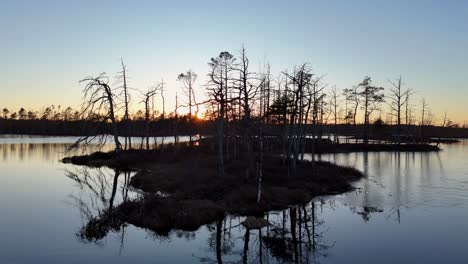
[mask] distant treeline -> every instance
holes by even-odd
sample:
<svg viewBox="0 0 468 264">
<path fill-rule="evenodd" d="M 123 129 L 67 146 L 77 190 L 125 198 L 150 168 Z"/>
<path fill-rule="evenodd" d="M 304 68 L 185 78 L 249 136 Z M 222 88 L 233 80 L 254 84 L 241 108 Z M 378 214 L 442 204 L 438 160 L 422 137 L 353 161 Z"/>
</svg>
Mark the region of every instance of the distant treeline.
<svg viewBox="0 0 468 264">
<path fill-rule="evenodd" d="M 104 134 L 112 134 L 112 130 L 111 123 L 96 122 L 83 120 L 74 120 L 24 119 L 8 119 L 0 118 L 0 134 L 12 134 L 60 136 L 82 136 Z M 456 127 L 426 126 L 423 127 L 415 125 L 403 125 L 401 129 L 402 133 L 398 134 L 397 126 L 378 123 L 374 123 L 371 128 L 370 133 L 370 138 L 382 140 L 393 138 L 399 135 L 405 137 L 411 138 L 415 137 L 434 138 L 468 138 L 468 128 Z M 191 123 L 186 115 L 178 117 L 158 118 L 149 123 L 150 136 L 195 135 L 193 134 L 209 135 L 213 135 L 214 121 L 208 120 L 197 119 Z M 324 124 L 322 125 L 305 125 L 305 130 L 310 131 L 314 130 L 316 134 L 322 137 L 328 137 L 336 134 L 342 136 L 357 137 L 361 136 L 365 128 L 364 124 L 339 124 L 336 129 L 333 124 Z M 144 120 L 138 120 L 118 121 L 118 125 L 121 136 L 125 136 L 146 137 L 146 124 Z M 283 129 L 281 125 L 272 123 L 264 127 L 265 134 L 272 136 L 281 135 Z M 240 124 L 231 121 L 232 132 L 232 136 L 236 135 L 236 129 Z"/>
<path fill-rule="evenodd" d="M 74 120 L 24 119 L 0 119 L 0 134 L 13 134 L 59 136 L 89 136 L 103 134 L 112 134 L 112 128 L 111 123 L 98 121 Z M 202 134 L 209 134 L 209 130 L 212 125 L 211 121 L 198 120 L 190 124 L 186 116 L 175 118 L 171 117 L 167 118 L 162 118 L 149 122 L 149 131 L 151 136 L 168 136 L 179 135 Z M 132 136 L 139 137 L 146 136 L 146 124 L 144 120 L 135 120 L 121 121 L 117 122 L 121 136 Z"/>
</svg>

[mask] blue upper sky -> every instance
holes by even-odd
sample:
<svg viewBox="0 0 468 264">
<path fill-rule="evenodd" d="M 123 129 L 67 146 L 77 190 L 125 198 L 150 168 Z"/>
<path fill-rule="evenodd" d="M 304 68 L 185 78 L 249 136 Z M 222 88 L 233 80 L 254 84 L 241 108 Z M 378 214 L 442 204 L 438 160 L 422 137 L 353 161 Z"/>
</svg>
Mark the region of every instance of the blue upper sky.
<svg viewBox="0 0 468 264">
<path fill-rule="evenodd" d="M 449 116 L 460 121 L 467 120 L 468 82 L 468 1 L 395 0 L 391 1 L 311 1 L 243 1 L 194 1 L 188 0 L 174 1 L 57 1 L 45 0 L 39 1 L 0 1 L 0 57 L 2 61 L 0 65 L 0 106 L 15 109 L 21 106 L 35 108 L 50 104 L 79 106 L 81 88 L 77 81 L 84 77 L 105 72 L 112 76 L 119 70 L 120 57 L 124 58 L 130 72 L 132 87 L 145 89 L 164 78 L 168 85 L 168 97 L 173 98 L 180 85 L 176 81 L 177 74 L 190 68 L 199 74 L 199 84 L 204 84 L 209 59 L 225 50 L 237 54 L 242 45 L 246 46 L 254 71 L 266 62 L 270 62 L 274 73 L 308 61 L 318 74 L 327 74 L 325 81 L 341 89 L 357 84 L 366 75 L 371 76 L 377 84 L 389 87 L 388 80 L 402 75 L 406 84 L 417 91 L 414 103 L 418 107 L 420 98 L 425 96 L 434 114 L 441 116 L 447 110 Z"/>
</svg>

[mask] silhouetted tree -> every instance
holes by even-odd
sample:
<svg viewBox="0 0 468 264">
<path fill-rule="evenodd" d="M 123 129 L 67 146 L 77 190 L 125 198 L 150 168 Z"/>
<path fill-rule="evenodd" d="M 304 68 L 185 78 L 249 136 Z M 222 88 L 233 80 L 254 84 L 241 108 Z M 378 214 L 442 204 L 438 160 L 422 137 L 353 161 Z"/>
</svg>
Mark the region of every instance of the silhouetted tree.
<svg viewBox="0 0 468 264">
<path fill-rule="evenodd" d="M 6 119 L 8 118 L 8 114 L 11 112 L 6 108 L 3 108 L 2 110 L 3 118 Z"/>
<path fill-rule="evenodd" d="M 420 141 L 423 141 L 423 137 L 424 137 L 423 133 L 423 129 L 426 124 L 426 120 L 427 108 L 428 106 L 424 97 L 422 100 L 421 116 L 420 127 Z"/>
<path fill-rule="evenodd" d="M 20 108 L 19 112 L 18 110 L 18 115 L 20 120 L 26 120 L 27 118 L 27 112 L 24 108 Z"/>
<path fill-rule="evenodd" d="M 121 151 L 122 146 L 119 140 L 119 135 L 115 112 L 116 108 L 116 95 L 114 94 L 112 89 L 109 85 L 109 79 L 103 73 L 96 77 L 88 77 L 80 81 L 80 83 L 85 83 L 85 87 L 83 90 L 83 95 L 82 116 L 86 119 L 94 119 L 96 115 L 102 117 L 102 122 L 106 122 L 110 120 L 112 127 L 114 142 L 116 151 Z M 88 143 L 88 135 L 80 138 L 70 148 L 74 148 L 83 142 Z"/>
<path fill-rule="evenodd" d="M 246 173 L 247 178 L 253 176 L 255 171 L 254 164 L 254 159 L 252 141 L 252 134 L 251 127 L 252 123 L 251 116 L 252 111 L 251 107 L 252 101 L 255 97 L 260 86 L 265 82 L 261 80 L 260 85 L 252 84 L 253 79 L 258 79 L 253 76 L 254 74 L 249 71 L 249 64 L 250 62 L 247 56 L 245 48 L 243 46 L 240 53 L 239 63 L 235 69 L 239 72 L 239 78 L 236 79 L 235 88 L 238 89 L 238 98 L 242 113 L 239 112 L 239 117 L 242 116 L 242 142 L 245 155 L 244 156 L 247 170 Z"/>
<path fill-rule="evenodd" d="M 49 120 L 51 118 L 52 114 L 52 109 L 50 107 L 46 107 L 42 114 L 41 119 L 45 120 Z"/>
<path fill-rule="evenodd" d="M 145 119 L 144 117 L 145 123 L 146 145 L 146 149 L 147 149 L 151 148 L 149 147 L 150 127 L 149 129 L 150 121 L 150 103 L 151 99 L 155 96 L 159 87 L 158 86 L 150 89 L 145 93 L 143 94 L 144 98 L 143 97 L 142 103 L 144 103 L 145 111 Z"/>
<path fill-rule="evenodd" d="M 290 122 L 289 137 L 288 136 L 289 141 L 288 148 L 289 149 L 287 157 L 292 161 L 290 162 L 293 175 L 297 174 L 296 173 L 296 166 L 299 156 L 299 149 L 300 145 L 305 138 L 304 127 L 305 108 L 306 106 L 304 102 L 306 99 L 305 94 L 305 90 L 310 84 L 312 80 L 313 75 L 307 64 L 303 64 L 298 69 L 294 71 L 293 75 L 287 75 L 288 78 L 293 85 L 294 88 L 293 93 L 293 105 L 291 111 L 289 122 Z M 292 153 L 292 159 L 290 158 Z"/>
<path fill-rule="evenodd" d="M 27 114 L 27 119 L 32 120 L 36 119 L 37 117 L 36 113 L 33 111 L 28 111 Z"/>
<path fill-rule="evenodd" d="M 371 114 L 376 110 L 383 101 L 384 96 L 381 92 L 385 89 L 381 87 L 371 86 L 372 81 L 370 77 L 366 76 L 363 81 L 359 85 L 359 87 L 362 87 L 362 91 L 358 92 L 363 104 L 362 107 L 364 111 L 364 143 L 368 145 L 368 142 L 370 119 Z"/>
<path fill-rule="evenodd" d="M 410 89 L 402 90 L 402 80 L 401 76 L 395 81 L 397 82 L 389 81 L 392 85 L 394 87 L 390 89 L 390 95 L 388 96 L 391 100 L 389 105 L 397 120 L 397 141 L 400 145 L 401 141 L 401 132 L 402 134 L 401 128 L 402 108 L 407 104 L 407 100 L 409 100 L 409 96 L 411 92 L 411 90 Z"/>
<path fill-rule="evenodd" d="M 123 95 L 124 111 L 123 120 L 125 132 L 125 136 L 124 149 L 127 149 L 127 146 L 130 150 L 132 148 L 131 137 L 129 136 L 128 135 L 130 131 L 129 122 L 130 118 L 129 113 L 130 96 L 129 91 L 127 84 L 127 69 L 122 58 L 121 59 L 122 72 L 119 72 L 117 77 L 119 82 L 122 83 L 122 87 L 121 85 Z"/>
<path fill-rule="evenodd" d="M 209 74 L 210 82 L 208 87 L 208 91 L 210 96 L 210 102 L 215 104 L 214 108 L 217 108 L 217 132 L 218 166 L 219 173 L 222 177 L 224 174 L 224 150 L 225 120 L 227 120 L 227 105 L 229 101 L 228 98 L 228 86 L 231 67 L 235 59 L 233 55 L 228 52 L 222 52 L 216 57 L 211 59 L 208 64 L 211 68 Z"/>
<path fill-rule="evenodd" d="M 338 143 L 338 118 L 339 112 L 338 108 L 340 103 L 340 101 L 337 89 L 336 90 L 336 86 L 334 86 L 331 91 L 331 95 L 330 93 L 331 98 L 330 102 L 331 112 L 333 113 L 334 123 L 334 142 L 337 143 Z"/>
<path fill-rule="evenodd" d="M 350 101 L 353 106 L 352 117 L 354 127 L 355 125 L 356 127 L 356 122 L 357 112 L 359 108 L 360 99 L 359 97 L 358 86 L 354 86 L 350 89 L 346 89 L 345 88 L 344 93 L 348 101 Z"/>
<path fill-rule="evenodd" d="M 195 96 L 193 86 L 194 85 L 197 78 L 197 75 L 191 70 L 189 70 L 185 73 L 180 73 L 177 78 L 177 80 L 182 82 L 184 86 L 184 92 L 188 98 L 189 115 L 188 116 L 191 121 L 192 118 L 192 106 L 197 105 L 195 101 Z"/>
<path fill-rule="evenodd" d="M 72 117 L 72 115 L 73 109 L 70 107 L 68 107 L 63 111 L 62 116 L 63 120 L 68 121 L 70 121 Z"/>
<path fill-rule="evenodd" d="M 161 96 L 162 102 L 162 117 L 164 118 L 166 113 L 165 108 L 165 98 L 164 94 L 165 90 L 164 84 L 165 86 L 164 80 L 161 80 L 160 84 L 159 88 L 160 87 L 159 91 Z"/>
</svg>

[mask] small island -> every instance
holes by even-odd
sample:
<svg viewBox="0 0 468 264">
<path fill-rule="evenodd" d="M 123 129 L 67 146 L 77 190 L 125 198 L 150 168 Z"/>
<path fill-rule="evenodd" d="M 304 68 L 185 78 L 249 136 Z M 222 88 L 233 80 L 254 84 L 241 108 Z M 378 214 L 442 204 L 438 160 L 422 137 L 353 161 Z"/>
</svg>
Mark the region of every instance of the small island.
<svg viewBox="0 0 468 264">
<path fill-rule="evenodd" d="M 248 220 L 251 226 L 264 222 L 263 215 L 271 210 L 283 210 L 293 206 L 305 204 L 319 196 L 340 194 L 354 189 L 352 183 L 364 177 L 363 173 L 355 169 L 317 160 L 312 156 L 302 153 L 283 155 L 279 143 L 270 137 L 258 140 L 252 140 L 251 146 L 261 146 L 250 148 L 254 157 L 253 164 L 249 163 L 240 140 L 224 139 L 229 152 L 223 151 L 223 171 L 220 171 L 219 160 L 216 150 L 217 142 L 213 136 L 188 142 L 161 145 L 153 149 L 133 149 L 104 152 L 95 152 L 91 154 L 64 158 L 61 162 L 92 167 L 107 167 L 112 169 L 118 174 L 123 171 L 130 171 L 134 173 L 130 181 L 131 190 L 141 194 L 137 199 L 127 200 L 117 206 L 109 208 L 90 220 L 78 233 L 81 238 L 93 241 L 103 238 L 109 231 L 119 229 L 124 222 L 149 229 L 161 235 L 166 235 L 173 229 L 189 231 L 196 230 L 202 225 L 221 220 L 227 215 L 254 216 Z M 316 140 L 315 144 L 308 138 L 304 143 L 303 149 L 306 153 L 315 150 L 317 154 L 360 151 L 410 151 L 414 152 L 439 151 L 437 146 L 426 144 L 358 144 L 348 143 L 338 144 L 325 140 Z M 253 165 L 253 171 L 249 170 L 249 165 Z"/>
<path fill-rule="evenodd" d="M 365 176 L 357 170 L 322 161 L 319 155 L 329 153 L 369 152 L 388 151 L 420 152 L 439 151 L 443 137 L 435 138 L 434 127 L 426 125 L 423 108 L 421 125 L 414 125 L 408 117 L 403 121 L 404 109 L 408 110 L 408 102 L 411 90 L 402 88 L 401 77 L 391 90 L 390 102 L 395 108 L 397 123 L 389 126 L 378 117 L 371 122 L 372 115 L 384 102 L 383 88 L 373 85 L 371 77 L 365 77 L 355 88 L 343 90 L 344 99 L 354 106 L 354 112 L 346 110 L 347 117 L 340 123 L 338 91 L 333 88 L 326 102 L 322 77 L 316 75 L 308 64 L 303 64 L 290 71 L 283 72 L 284 85 L 273 87 L 269 73 L 254 74 L 250 70 L 246 51 L 243 47 L 238 58 L 228 52 L 222 52 L 208 63 L 210 70 L 206 87 L 207 101 L 196 103 L 193 90 L 197 76 L 192 70 L 179 74 L 178 79 L 183 85 L 188 104 L 181 106 L 177 103 L 173 113 L 167 117 L 164 110 L 158 119 L 154 117 L 155 111 L 151 104 L 157 94 L 161 95 L 164 109 L 164 82 L 142 93 L 143 119 L 130 120 L 126 67 L 122 60 L 121 87 L 113 88 L 106 75 L 85 78 L 80 82 L 84 83 L 81 132 L 76 132 L 79 137 L 69 150 L 98 143 L 102 145 L 109 139 L 113 140 L 114 150 L 64 158 L 62 162 L 94 167 L 108 167 L 116 171 L 134 171 L 129 186 L 140 194 L 138 198 L 125 201 L 109 208 L 90 220 L 79 232 L 80 237 L 90 240 L 97 240 L 126 223 L 152 230 L 159 234 L 167 234 L 171 229 L 195 230 L 201 226 L 222 219 L 227 215 L 256 216 L 262 224 L 265 212 L 308 203 L 316 196 L 344 193 L 353 189 L 352 183 Z M 169 136 L 174 139 L 172 144 L 156 143 L 157 136 Z M 363 125 L 357 123 L 357 108 L 362 108 Z M 187 115 L 181 117 L 177 112 L 181 107 L 189 109 Z M 188 142 L 179 142 L 180 135 L 189 135 Z M 199 117 L 199 107 L 206 108 L 204 118 Z M 117 114 L 120 108 L 124 114 L 120 119 Z M 252 217 L 249 226 L 257 226 Z"/>
<path fill-rule="evenodd" d="M 129 183 L 142 194 L 138 199 L 126 201 L 89 222 L 82 231 L 84 237 L 92 237 L 97 233 L 96 229 L 102 230 L 102 226 L 119 226 L 116 222 L 126 222 L 164 234 L 172 229 L 195 230 L 201 226 L 224 218 L 227 214 L 261 216 L 267 211 L 286 209 L 291 206 L 307 203 L 317 196 L 343 193 L 352 189 L 352 183 L 365 175 L 353 168 L 337 166 L 329 162 L 298 160 L 292 169 L 292 159 L 283 159 L 280 155 L 264 154 L 262 162 L 262 177 L 250 177 L 241 154 L 228 153 L 223 174 L 218 173 L 217 158 L 210 149 L 209 140 L 204 140 L 191 145 L 172 145 L 156 150 L 134 150 L 105 152 L 98 152 L 88 155 L 65 158 L 62 162 L 95 167 L 106 166 L 117 171 L 128 170 L 136 172 Z M 257 161 L 256 170 L 260 169 Z"/>
</svg>

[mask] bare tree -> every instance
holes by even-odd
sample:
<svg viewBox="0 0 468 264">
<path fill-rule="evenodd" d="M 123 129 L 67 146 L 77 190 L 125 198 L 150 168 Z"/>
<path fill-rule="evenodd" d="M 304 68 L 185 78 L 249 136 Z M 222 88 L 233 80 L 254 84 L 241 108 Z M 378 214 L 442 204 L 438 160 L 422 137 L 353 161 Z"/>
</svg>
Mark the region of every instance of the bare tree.
<svg viewBox="0 0 468 264">
<path fill-rule="evenodd" d="M 306 89 L 310 84 L 312 80 L 313 75 L 307 64 L 302 64 L 298 69 L 294 71 L 293 75 L 287 75 L 288 79 L 292 82 L 294 88 L 293 92 L 294 96 L 292 108 L 289 123 L 290 121 L 288 152 L 287 158 L 291 160 L 291 151 L 292 153 L 292 159 L 290 163 L 293 175 L 297 174 L 296 173 L 296 167 L 299 156 L 299 148 L 300 144 L 304 141 L 305 137 L 304 131 L 305 117 L 305 111 L 306 107 L 305 102 L 306 98 L 305 94 Z"/>
<path fill-rule="evenodd" d="M 125 131 L 125 136 L 124 149 L 128 149 L 127 148 L 131 149 L 132 148 L 131 143 L 130 128 L 129 119 L 130 121 L 129 112 L 130 95 L 128 91 L 129 90 L 127 84 L 127 71 L 126 66 L 124 63 L 123 59 L 121 57 L 121 61 L 122 71 L 117 74 L 118 82 L 122 83 L 121 89 L 122 88 L 123 97 L 124 101 L 124 113 L 123 120 Z"/>
<path fill-rule="evenodd" d="M 165 93 L 164 84 L 165 86 L 164 80 L 161 80 L 161 83 L 159 85 L 159 90 L 162 100 L 162 117 L 165 118 L 166 111 L 165 110 L 165 100 L 164 91 Z"/>
<path fill-rule="evenodd" d="M 80 83 L 85 83 L 85 84 L 82 108 L 83 110 L 81 114 L 84 119 L 89 119 L 94 120 L 97 116 L 102 118 L 101 122 L 106 122 L 110 120 L 112 127 L 113 135 L 115 146 L 115 151 L 119 151 L 122 150 L 122 146 L 119 140 L 119 133 L 115 114 L 116 106 L 116 95 L 114 94 L 112 89 L 109 85 L 109 78 L 103 73 L 95 77 L 88 77 L 81 80 Z M 85 136 L 80 138 L 69 148 L 72 149 L 78 147 L 82 143 L 89 143 L 89 136 Z"/>
<path fill-rule="evenodd" d="M 243 46 L 240 53 L 240 60 L 239 64 L 237 68 L 235 68 L 239 73 L 239 79 L 236 80 L 235 88 L 237 88 L 239 92 L 239 99 L 242 112 L 238 114 L 241 115 L 242 113 L 242 126 L 243 148 L 246 154 L 245 156 L 245 161 L 247 166 L 246 175 L 247 178 L 250 178 L 255 170 L 253 163 L 254 159 L 253 155 L 251 135 L 251 114 L 252 110 L 251 107 L 252 101 L 255 97 L 260 86 L 263 85 L 264 81 L 261 81 L 259 85 L 254 85 L 250 82 L 259 78 L 253 77 L 254 73 L 249 72 L 249 60 L 246 54 L 246 50 Z"/>
<path fill-rule="evenodd" d="M 428 105 L 427 104 L 425 98 L 423 98 L 422 101 L 421 117 L 420 128 L 420 141 L 423 141 L 423 137 L 424 137 L 423 133 L 423 129 L 426 124 L 426 117 Z"/>
<path fill-rule="evenodd" d="M 337 143 L 338 143 L 338 120 L 339 110 L 338 108 L 340 103 L 339 95 L 336 86 L 333 86 L 330 96 L 331 96 L 330 102 L 331 112 L 333 113 L 334 123 L 334 142 Z"/>
<path fill-rule="evenodd" d="M 389 81 L 394 87 L 390 89 L 390 93 L 389 97 L 391 101 L 390 101 L 389 105 L 392 112 L 392 116 L 396 116 L 397 130 L 397 139 L 399 145 L 401 142 L 401 135 L 402 131 L 401 126 L 402 110 L 405 105 L 407 105 L 407 102 L 411 93 L 411 89 L 402 90 L 402 80 L 401 76 L 394 82 L 390 80 Z"/>
<path fill-rule="evenodd" d="M 320 137 L 319 136 L 318 126 L 320 122 L 320 117 L 321 107 L 325 97 L 324 89 L 328 86 L 325 84 L 320 84 L 324 76 L 316 77 L 308 87 L 309 92 L 309 96 L 308 107 L 312 107 L 312 136 L 313 140 L 312 149 L 312 162 L 315 158 L 315 145 L 321 141 L 316 139 Z M 310 109 L 307 109 L 306 117 L 308 117 Z M 321 135 L 320 138 L 321 140 Z"/>
<path fill-rule="evenodd" d="M 159 86 L 157 86 L 150 89 L 145 93 L 143 95 L 143 100 L 140 102 L 144 103 L 145 111 L 145 125 L 146 143 L 146 147 L 147 151 L 150 147 L 149 145 L 150 131 L 150 116 L 151 112 L 150 105 L 151 100 L 156 94 L 158 90 Z"/>
</svg>

